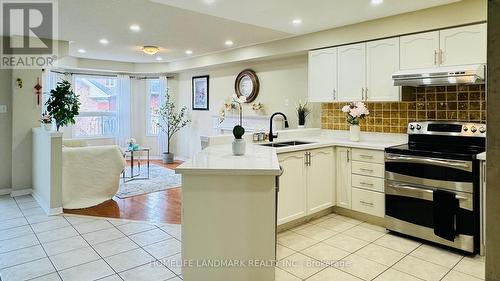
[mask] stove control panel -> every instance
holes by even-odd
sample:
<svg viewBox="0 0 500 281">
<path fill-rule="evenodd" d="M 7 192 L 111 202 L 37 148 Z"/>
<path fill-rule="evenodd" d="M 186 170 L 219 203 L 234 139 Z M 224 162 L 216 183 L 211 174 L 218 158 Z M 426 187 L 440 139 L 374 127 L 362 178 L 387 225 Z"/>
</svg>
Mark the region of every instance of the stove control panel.
<svg viewBox="0 0 500 281">
<path fill-rule="evenodd" d="M 438 135 L 459 136 L 482 137 L 486 137 L 486 125 L 481 123 L 469 123 L 465 122 L 445 121 L 418 121 L 409 123 L 407 133 L 410 134 L 421 134 Z"/>
</svg>

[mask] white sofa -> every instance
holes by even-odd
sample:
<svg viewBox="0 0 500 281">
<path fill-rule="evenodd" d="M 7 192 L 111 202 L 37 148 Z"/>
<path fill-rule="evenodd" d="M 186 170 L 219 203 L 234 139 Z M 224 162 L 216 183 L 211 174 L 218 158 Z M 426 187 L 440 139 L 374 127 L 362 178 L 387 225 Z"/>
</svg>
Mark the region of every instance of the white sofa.
<svg viewBox="0 0 500 281">
<path fill-rule="evenodd" d="M 120 180 L 120 176 L 126 165 L 126 162 L 119 147 L 115 145 L 101 146 L 86 146 L 84 141 L 63 140 L 62 173 L 62 204 L 64 209 L 76 209 L 85 208 L 97 205 L 110 199 L 115 195 L 119 188 Z"/>
</svg>

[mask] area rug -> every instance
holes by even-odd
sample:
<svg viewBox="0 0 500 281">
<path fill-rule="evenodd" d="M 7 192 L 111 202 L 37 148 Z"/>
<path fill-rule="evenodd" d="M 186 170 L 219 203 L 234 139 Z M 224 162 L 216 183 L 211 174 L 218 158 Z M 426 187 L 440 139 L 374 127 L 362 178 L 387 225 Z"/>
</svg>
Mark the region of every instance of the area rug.
<svg viewBox="0 0 500 281">
<path fill-rule="evenodd" d="M 125 183 L 120 178 L 120 186 L 118 191 L 115 196 L 122 199 L 129 197 L 168 189 L 181 186 L 181 175 L 175 174 L 174 170 L 166 168 L 154 164 L 150 164 L 150 179 L 140 179 L 129 181 Z M 143 166 L 141 169 L 141 177 L 147 177 L 147 167 Z M 126 167 L 126 176 L 130 176 L 130 167 Z M 134 168 L 134 174 L 136 171 Z"/>
</svg>

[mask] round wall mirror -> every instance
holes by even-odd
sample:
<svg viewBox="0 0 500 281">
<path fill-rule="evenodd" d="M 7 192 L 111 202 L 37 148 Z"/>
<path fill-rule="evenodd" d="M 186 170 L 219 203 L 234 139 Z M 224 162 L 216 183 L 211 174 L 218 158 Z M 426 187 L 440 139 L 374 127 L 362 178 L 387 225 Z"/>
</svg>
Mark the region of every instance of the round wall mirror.
<svg viewBox="0 0 500 281">
<path fill-rule="evenodd" d="M 238 97 L 242 96 L 246 97 L 246 102 L 248 103 L 254 101 L 257 96 L 259 92 L 259 80 L 256 74 L 253 70 L 247 69 L 239 73 L 236 79 L 235 84 L 235 91 Z"/>
</svg>

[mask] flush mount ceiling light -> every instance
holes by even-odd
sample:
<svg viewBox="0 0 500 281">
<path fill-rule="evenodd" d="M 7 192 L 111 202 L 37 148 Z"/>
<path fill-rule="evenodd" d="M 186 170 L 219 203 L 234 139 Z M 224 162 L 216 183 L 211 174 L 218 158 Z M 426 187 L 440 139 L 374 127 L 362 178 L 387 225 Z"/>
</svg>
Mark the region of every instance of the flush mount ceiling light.
<svg viewBox="0 0 500 281">
<path fill-rule="evenodd" d="M 144 46 L 143 45 L 142 50 L 144 53 L 149 55 L 153 55 L 159 52 L 159 48 L 156 46 Z"/>
<path fill-rule="evenodd" d="M 84 49 L 78 49 L 77 52 L 80 53 L 86 53 L 86 50 Z"/>
<path fill-rule="evenodd" d="M 186 55 L 190 55 L 194 53 L 193 52 L 192 50 L 186 50 L 185 53 Z"/>
<path fill-rule="evenodd" d="M 376 6 L 381 4 L 385 1 L 383 0 L 371 0 L 371 4 L 374 6 Z"/>
<path fill-rule="evenodd" d="M 100 44 L 105 45 L 109 44 L 109 41 L 107 39 L 103 38 L 104 39 L 100 39 L 99 42 Z"/>
<path fill-rule="evenodd" d="M 225 45 L 228 47 L 230 47 L 234 45 L 234 42 L 230 40 L 226 40 L 228 41 L 225 41 Z"/>
<path fill-rule="evenodd" d="M 294 19 L 293 18 L 292 23 L 293 25 L 297 26 L 302 24 L 302 19 L 298 18 Z"/>
<path fill-rule="evenodd" d="M 137 32 L 141 30 L 140 26 L 136 24 L 131 24 L 133 25 L 129 25 L 131 26 L 129 27 L 131 31 Z"/>
</svg>

